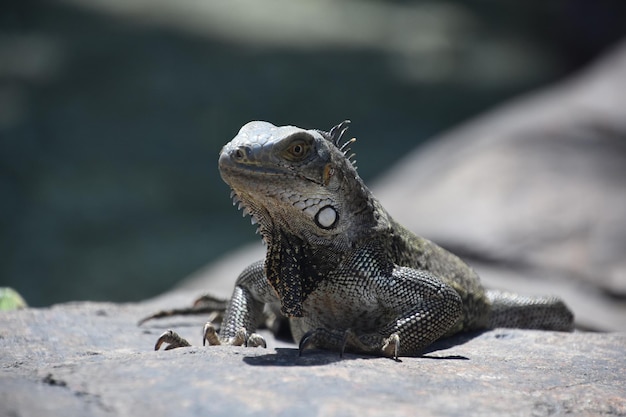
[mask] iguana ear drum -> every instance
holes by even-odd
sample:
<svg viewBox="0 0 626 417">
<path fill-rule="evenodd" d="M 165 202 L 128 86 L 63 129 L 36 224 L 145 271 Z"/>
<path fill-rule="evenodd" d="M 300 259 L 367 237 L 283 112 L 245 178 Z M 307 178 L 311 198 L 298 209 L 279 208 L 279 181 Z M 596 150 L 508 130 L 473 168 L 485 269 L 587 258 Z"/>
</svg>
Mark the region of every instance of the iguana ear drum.
<svg viewBox="0 0 626 417">
<path fill-rule="evenodd" d="M 332 206 L 328 205 L 319 210 L 315 216 L 314 219 L 317 225 L 321 228 L 325 229 L 329 229 L 333 228 L 336 224 L 339 217 L 337 211 Z"/>
</svg>

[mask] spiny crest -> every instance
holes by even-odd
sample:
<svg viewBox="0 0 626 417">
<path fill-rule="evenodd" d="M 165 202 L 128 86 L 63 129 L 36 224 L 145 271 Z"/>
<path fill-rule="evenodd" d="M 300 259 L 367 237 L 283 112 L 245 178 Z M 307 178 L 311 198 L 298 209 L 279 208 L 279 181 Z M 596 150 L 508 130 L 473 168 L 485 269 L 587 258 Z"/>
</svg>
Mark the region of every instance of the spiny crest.
<svg viewBox="0 0 626 417">
<path fill-rule="evenodd" d="M 234 190 L 231 190 L 230 197 L 231 197 L 233 206 L 237 205 L 237 209 L 242 211 L 242 217 L 250 216 L 251 224 L 257 226 L 255 234 L 262 234 L 260 229 L 258 220 L 254 213 L 247 207 L 244 204 Z M 263 239 L 265 243 L 265 238 L 263 235 Z"/>
<path fill-rule="evenodd" d="M 357 168 L 356 164 L 355 153 L 351 153 L 351 145 L 356 142 L 356 138 L 352 138 L 348 140 L 343 139 L 345 133 L 348 129 L 351 122 L 350 120 L 345 120 L 339 124 L 335 126 L 327 133 L 323 132 L 329 141 L 330 141 L 346 156 L 347 160 L 351 162 L 355 169 Z"/>
</svg>

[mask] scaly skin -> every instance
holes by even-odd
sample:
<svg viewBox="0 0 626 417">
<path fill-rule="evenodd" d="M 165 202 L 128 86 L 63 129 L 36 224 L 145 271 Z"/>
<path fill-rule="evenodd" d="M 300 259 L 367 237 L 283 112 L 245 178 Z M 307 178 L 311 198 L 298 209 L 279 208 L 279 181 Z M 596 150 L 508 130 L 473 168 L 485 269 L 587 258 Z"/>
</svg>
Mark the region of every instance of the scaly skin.
<svg viewBox="0 0 626 417">
<path fill-rule="evenodd" d="M 254 121 L 243 126 L 237 136 L 222 149 L 219 159 L 220 174 L 233 191 L 233 197 L 258 226 L 267 247 L 267 258 L 248 267 L 238 278 L 233 295 L 224 315 L 219 337 L 212 336 L 213 344 L 244 344 L 246 337 L 256 330 L 265 304 L 280 302 L 282 314 L 289 317 L 292 333 L 302 349 L 313 347 L 395 357 L 416 355 L 438 338 L 463 331 L 501 326 L 562 330 L 571 330 L 574 316 L 561 301 L 555 298 L 530 298 L 494 291 L 485 291 L 476 273 L 462 260 L 433 243 L 415 235 L 393 220 L 364 184 L 346 153 L 352 141 L 344 141 L 342 137 L 348 125 L 347 121 L 326 132 L 302 129 L 292 126 L 277 127 L 267 122 Z M 259 345 L 259 336 L 253 335 L 254 344 Z"/>
</svg>

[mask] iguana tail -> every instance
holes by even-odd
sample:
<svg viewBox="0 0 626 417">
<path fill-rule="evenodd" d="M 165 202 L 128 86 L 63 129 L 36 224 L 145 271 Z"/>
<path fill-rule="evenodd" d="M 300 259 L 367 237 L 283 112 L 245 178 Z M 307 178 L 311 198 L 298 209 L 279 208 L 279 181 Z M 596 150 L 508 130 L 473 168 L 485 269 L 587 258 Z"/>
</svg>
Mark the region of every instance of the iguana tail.
<svg viewBox="0 0 626 417">
<path fill-rule="evenodd" d="M 488 290 L 486 294 L 492 305 L 488 328 L 500 327 L 568 331 L 573 331 L 574 315 L 561 299 L 554 297 L 530 297 L 497 290 Z"/>
</svg>

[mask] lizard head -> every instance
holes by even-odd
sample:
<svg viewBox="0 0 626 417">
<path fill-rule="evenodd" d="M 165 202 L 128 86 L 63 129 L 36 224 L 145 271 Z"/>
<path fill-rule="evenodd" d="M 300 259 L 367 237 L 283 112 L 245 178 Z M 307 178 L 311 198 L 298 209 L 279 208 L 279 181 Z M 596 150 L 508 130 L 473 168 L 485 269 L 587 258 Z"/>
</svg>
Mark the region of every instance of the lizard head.
<svg viewBox="0 0 626 417">
<path fill-rule="evenodd" d="M 346 155 L 355 139 L 341 142 L 349 124 L 347 120 L 327 132 L 316 130 L 307 130 L 292 126 L 275 126 L 267 122 L 253 121 L 243 126 L 236 137 L 221 149 L 219 160 L 220 175 L 233 191 L 233 198 L 244 210 L 244 214 L 250 214 L 265 239 L 271 239 L 272 232 L 280 230 L 318 245 L 333 242 L 351 232 L 354 217 L 365 211 L 367 205 L 371 205 L 370 194 L 356 172 L 356 168 Z"/>
<path fill-rule="evenodd" d="M 224 146 L 219 156 L 219 170 L 224 181 L 231 187 L 233 200 L 247 214 L 251 215 L 253 224 L 258 224 L 258 228 L 268 246 L 268 253 L 283 245 L 296 246 L 301 243 L 315 248 L 347 248 L 359 239 L 370 224 L 375 224 L 378 211 L 372 208 L 376 203 L 358 175 L 348 153 L 349 147 L 356 139 L 344 140 L 344 136 L 350 121 L 345 121 L 327 132 L 316 130 L 307 130 L 292 126 L 275 126 L 267 122 L 253 121 L 243 126 L 233 140 Z M 284 282 L 284 276 L 282 285 L 284 292 L 298 290 L 300 284 L 293 282 Z M 294 301 L 292 315 L 298 315 L 298 303 L 303 297 L 291 295 Z M 285 298 L 276 285 L 272 283 L 283 301 L 283 309 L 287 309 L 284 302 Z"/>
</svg>

